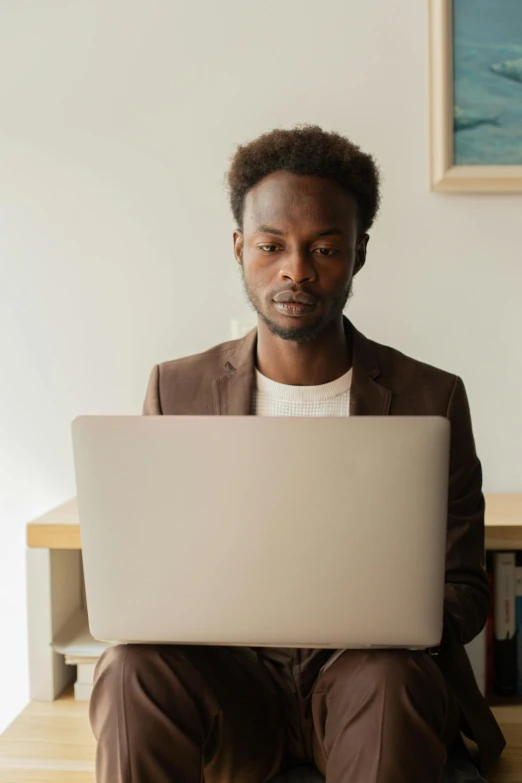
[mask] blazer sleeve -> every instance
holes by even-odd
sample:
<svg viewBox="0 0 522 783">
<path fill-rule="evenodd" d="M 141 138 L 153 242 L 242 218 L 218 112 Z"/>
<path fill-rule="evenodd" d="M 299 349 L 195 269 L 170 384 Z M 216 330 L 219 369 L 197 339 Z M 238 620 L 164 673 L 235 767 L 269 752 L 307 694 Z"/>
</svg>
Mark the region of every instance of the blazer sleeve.
<svg viewBox="0 0 522 783">
<path fill-rule="evenodd" d="M 451 440 L 445 588 L 444 617 L 444 627 L 441 648 L 446 649 L 467 644 L 483 629 L 488 616 L 491 597 L 485 566 L 485 538 L 484 517 L 485 505 L 482 490 L 482 468 L 476 452 L 468 400 L 464 385 L 460 378 L 456 377 L 449 401 L 447 415 L 451 423 Z"/>
<path fill-rule="evenodd" d="M 162 413 L 160 398 L 159 387 L 160 370 L 159 365 L 155 365 L 151 372 L 143 408 L 143 415 L 161 415 Z"/>
</svg>

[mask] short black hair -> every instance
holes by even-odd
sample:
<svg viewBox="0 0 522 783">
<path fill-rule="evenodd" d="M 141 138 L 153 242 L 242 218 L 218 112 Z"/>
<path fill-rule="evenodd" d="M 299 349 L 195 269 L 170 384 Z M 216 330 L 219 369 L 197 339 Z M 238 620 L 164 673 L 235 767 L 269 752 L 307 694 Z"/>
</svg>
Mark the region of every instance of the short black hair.
<svg viewBox="0 0 522 783">
<path fill-rule="evenodd" d="M 338 133 L 325 131 L 317 125 L 301 124 L 291 129 L 275 129 L 244 145 L 240 145 L 232 159 L 227 178 L 231 208 L 238 227 L 242 227 L 243 219 L 244 200 L 249 190 L 267 175 L 282 170 L 295 174 L 321 177 L 336 181 L 354 197 L 358 209 L 359 229 L 364 233 L 370 228 L 377 214 L 380 202 L 380 176 L 378 167 L 372 156 L 361 151 L 359 147 Z"/>
</svg>

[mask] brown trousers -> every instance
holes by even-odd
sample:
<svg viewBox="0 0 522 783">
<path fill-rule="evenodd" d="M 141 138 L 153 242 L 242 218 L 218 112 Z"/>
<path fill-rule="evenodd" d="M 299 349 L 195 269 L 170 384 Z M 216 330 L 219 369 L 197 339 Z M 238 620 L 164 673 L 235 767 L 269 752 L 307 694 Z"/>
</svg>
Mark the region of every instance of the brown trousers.
<svg viewBox="0 0 522 783">
<path fill-rule="evenodd" d="M 261 651 L 248 648 L 132 645 L 108 648 L 97 665 L 90 709 L 91 724 L 98 741 L 96 767 L 98 783 L 264 783 L 289 766 L 314 763 L 330 783 L 440 783 L 448 746 L 458 734 L 459 708 L 434 660 L 426 652 L 394 651 L 346 651 L 322 673 L 321 669 L 333 651 Z"/>
</svg>

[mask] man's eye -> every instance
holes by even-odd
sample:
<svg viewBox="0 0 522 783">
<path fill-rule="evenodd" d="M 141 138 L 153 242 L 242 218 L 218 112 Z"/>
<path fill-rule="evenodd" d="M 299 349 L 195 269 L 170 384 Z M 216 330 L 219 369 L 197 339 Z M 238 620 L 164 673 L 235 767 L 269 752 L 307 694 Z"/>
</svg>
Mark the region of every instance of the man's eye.
<svg viewBox="0 0 522 783">
<path fill-rule="evenodd" d="M 277 246 L 273 244 L 264 244 L 258 246 L 263 252 L 272 253 L 276 251 L 277 250 Z"/>
<path fill-rule="evenodd" d="M 326 256 L 331 256 L 335 255 L 337 251 L 333 248 L 321 247 L 317 248 L 316 247 L 315 253 L 316 251 L 319 255 Z"/>
</svg>

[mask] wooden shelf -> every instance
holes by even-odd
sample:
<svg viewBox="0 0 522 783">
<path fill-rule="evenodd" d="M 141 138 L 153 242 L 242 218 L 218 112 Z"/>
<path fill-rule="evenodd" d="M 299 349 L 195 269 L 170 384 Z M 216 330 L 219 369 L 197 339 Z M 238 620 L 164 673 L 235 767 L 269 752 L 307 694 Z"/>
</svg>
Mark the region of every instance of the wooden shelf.
<svg viewBox="0 0 522 783">
<path fill-rule="evenodd" d="M 98 658 L 109 645 L 106 643 L 95 640 L 90 633 L 87 614 L 85 609 L 77 612 L 55 636 L 52 646 L 55 652 L 65 655 L 83 658 Z"/>
<path fill-rule="evenodd" d="M 522 494 L 492 494 L 486 496 L 486 550 L 522 550 Z"/>
<path fill-rule="evenodd" d="M 522 709 L 522 696 L 515 695 L 511 696 L 499 696 L 492 694 L 488 697 L 488 702 L 491 706 L 496 707 L 502 707 L 506 706 L 520 708 Z"/>
<path fill-rule="evenodd" d="M 27 524 L 27 546 L 35 548 L 64 549 L 81 549 L 80 525 L 76 497 Z M 486 494 L 486 550 L 522 550 L 522 493 L 517 494 Z"/>
<path fill-rule="evenodd" d="M 78 509 L 76 497 L 68 501 L 29 523 L 27 527 L 27 546 L 34 548 L 65 549 L 81 549 L 81 541 Z"/>
</svg>

